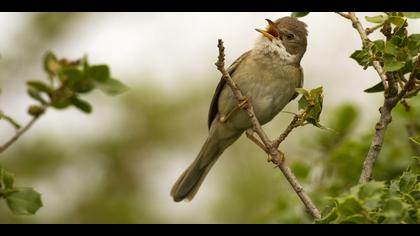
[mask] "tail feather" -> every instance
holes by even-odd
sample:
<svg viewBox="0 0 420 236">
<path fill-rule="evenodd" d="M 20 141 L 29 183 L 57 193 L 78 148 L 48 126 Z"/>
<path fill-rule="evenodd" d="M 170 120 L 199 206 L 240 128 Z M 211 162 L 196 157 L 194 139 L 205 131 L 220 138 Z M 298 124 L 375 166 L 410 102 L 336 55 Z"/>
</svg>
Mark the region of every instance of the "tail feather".
<svg viewBox="0 0 420 236">
<path fill-rule="evenodd" d="M 209 138 L 206 141 L 197 157 L 194 161 L 183 173 L 176 182 L 173 187 L 171 191 L 171 195 L 176 202 L 184 200 L 192 200 L 198 191 L 205 178 L 212 167 L 223 152 L 224 150 L 239 138 L 241 134 L 233 133 L 226 137 L 226 132 L 223 133 L 225 137 L 221 137 L 221 136 L 214 132 L 210 132 Z"/>
</svg>

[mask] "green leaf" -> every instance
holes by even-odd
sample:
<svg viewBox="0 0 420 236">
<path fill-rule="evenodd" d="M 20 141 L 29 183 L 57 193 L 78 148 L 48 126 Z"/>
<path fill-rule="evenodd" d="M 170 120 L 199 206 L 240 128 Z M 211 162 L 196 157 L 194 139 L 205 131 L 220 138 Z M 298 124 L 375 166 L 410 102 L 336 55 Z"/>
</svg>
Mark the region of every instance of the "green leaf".
<svg viewBox="0 0 420 236">
<path fill-rule="evenodd" d="M 420 12 L 403 12 L 403 15 L 408 18 L 417 19 L 415 18 L 420 18 Z"/>
<path fill-rule="evenodd" d="M 388 19 L 389 22 L 393 24 L 397 27 L 398 27 L 398 28 L 403 26 L 405 22 L 405 19 L 401 18 L 403 17 L 396 16 L 390 16 Z"/>
<path fill-rule="evenodd" d="M 384 68 L 383 68 L 385 72 L 390 72 L 397 71 L 405 66 L 405 63 L 400 61 L 395 60 L 395 58 L 389 59 L 388 60 L 385 56 L 384 61 Z"/>
<path fill-rule="evenodd" d="M 410 137 L 409 139 L 413 142 L 419 145 L 420 145 L 420 136 L 416 137 Z"/>
<path fill-rule="evenodd" d="M 2 167 L 0 165 L 0 190 L 3 189 L 7 191 L 8 190 L 12 189 L 14 184 L 14 175 L 11 173 L 7 171 Z"/>
<path fill-rule="evenodd" d="M 375 181 L 371 181 L 361 186 L 359 191 L 358 193 L 358 197 L 361 199 L 366 199 L 371 197 L 375 195 L 381 195 L 385 187 L 385 183 L 383 182 Z"/>
<path fill-rule="evenodd" d="M 405 192 L 407 193 L 413 189 L 417 182 L 417 178 L 418 176 L 409 171 L 405 171 L 400 178 L 399 183 L 399 185 L 400 191 Z"/>
<path fill-rule="evenodd" d="M 42 203 L 40 194 L 31 188 L 17 188 L 12 191 L 6 192 L 5 196 L 7 204 L 10 209 L 14 214 L 23 215 L 30 215 L 35 214 L 40 207 L 42 207 Z"/>
<path fill-rule="evenodd" d="M 384 40 L 376 40 L 372 42 L 372 46 L 371 48 L 375 56 L 376 55 L 381 56 L 383 54 L 385 46 L 385 44 Z"/>
<path fill-rule="evenodd" d="M 322 211 L 322 215 L 323 217 L 321 219 L 315 220 L 315 224 L 327 224 L 331 223 L 338 217 L 337 210 L 337 204 L 338 204 L 337 200 L 332 200 L 332 202 Z"/>
<path fill-rule="evenodd" d="M 369 93 L 383 92 L 384 90 L 384 86 L 382 82 L 379 82 L 379 83 L 369 88 L 364 90 L 364 92 Z"/>
<path fill-rule="evenodd" d="M 70 100 L 73 105 L 80 110 L 86 113 L 91 113 L 92 111 L 92 107 L 88 102 L 77 97 L 72 97 Z"/>
<path fill-rule="evenodd" d="M 308 105 L 312 102 L 314 106 L 307 115 L 306 117 L 306 121 L 317 127 L 323 128 L 323 126 L 319 124 L 319 120 L 321 112 L 322 112 L 323 100 L 323 94 L 322 96 L 323 88 L 321 87 L 317 87 L 319 88 L 313 89 L 309 92 L 310 96 L 309 101 L 301 102 L 303 103 L 307 103 Z M 303 99 L 307 99 L 304 95 Z"/>
<path fill-rule="evenodd" d="M 293 17 L 298 17 L 296 18 L 303 17 L 309 14 L 311 12 L 292 12 L 291 15 Z"/>
<path fill-rule="evenodd" d="M 73 68 L 69 67 L 71 68 L 65 68 L 59 71 L 58 75 L 61 81 L 65 84 L 71 87 L 78 82 L 83 79 L 83 75 L 81 71 L 79 69 Z"/>
<path fill-rule="evenodd" d="M 343 200 L 339 201 L 339 203 L 337 207 L 339 214 L 345 217 L 362 212 L 364 210 L 363 207 L 362 202 L 358 200 L 353 196 L 349 196 Z"/>
<path fill-rule="evenodd" d="M 368 210 L 372 211 L 378 208 L 380 205 L 385 189 L 385 183 L 383 182 L 371 181 L 361 186 L 359 191 L 358 193 L 358 197 L 363 200 L 364 200 L 364 205 Z"/>
<path fill-rule="evenodd" d="M 108 66 L 106 65 L 94 65 L 96 66 L 91 66 L 87 71 L 87 76 L 98 82 L 103 82 L 110 78 L 110 71 Z"/>
<path fill-rule="evenodd" d="M 407 46 L 408 51 L 409 49 L 409 55 L 411 58 L 416 56 L 420 51 L 420 41 L 415 39 L 412 37 L 408 37 Z"/>
<path fill-rule="evenodd" d="M 351 54 L 350 58 L 354 59 L 359 65 L 363 66 L 364 70 L 365 69 L 371 64 L 371 62 L 369 58 L 368 52 L 365 50 L 357 50 Z"/>
<path fill-rule="evenodd" d="M 74 96 L 75 94 L 70 88 L 64 87 L 62 88 L 57 90 L 53 92 L 52 97 L 52 106 L 57 109 L 62 109 L 66 108 L 71 105 L 70 98 Z"/>
<path fill-rule="evenodd" d="M 53 90 L 50 86 L 46 84 L 42 81 L 27 81 L 27 85 L 30 87 L 32 87 L 39 91 L 44 92 L 50 95 L 51 95 Z"/>
<path fill-rule="evenodd" d="M 391 199 L 387 199 L 384 204 L 383 214 L 388 218 L 392 218 L 401 216 L 404 212 L 402 201 L 402 199 L 398 198 L 393 198 Z"/>
<path fill-rule="evenodd" d="M 328 224 L 332 222 L 336 219 L 338 215 L 337 216 L 337 211 L 335 208 L 333 209 L 326 215 L 320 219 L 316 220 L 315 219 L 315 224 Z"/>
<path fill-rule="evenodd" d="M 341 222 L 338 223 L 343 224 L 360 224 L 367 223 L 366 221 L 366 217 L 360 214 L 356 214 L 347 217 L 339 221 Z"/>
<path fill-rule="evenodd" d="M 45 54 L 43 62 L 44 60 L 43 66 L 45 71 L 50 74 L 55 74 L 61 66 L 60 65 L 57 59 L 57 58 L 53 52 L 49 51 Z"/>
<path fill-rule="evenodd" d="M 91 91 L 95 88 L 95 82 L 90 79 L 83 79 L 74 84 L 72 87 L 73 90 L 78 93 L 87 93 Z"/>
<path fill-rule="evenodd" d="M 388 16 L 380 15 L 372 17 L 366 16 L 365 18 L 368 22 L 380 24 L 384 23 L 388 18 Z"/>
<path fill-rule="evenodd" d="M 418 42 L 420 41 L 420 34 L 411 34 L 408 38 Z"/>
<path fill-rule="evenodd" d="M 21 125 L 12 118 L 9 116 L 5 114 L 1 111 L 0 112 L 0 120 L 3 119 L 13 126 L 16 129 L 20 129 L 21 127 Z"/>
<path fill-rule="evenodd" d="M 396 45 L 394 44 L 392 40 L 391 41 L 387 41 L 385 45 L 384 52 L 391 55 L 397 56 L 400 52 L 400 48 Z"/>
<path fill-rule="evenodd" d="M 32 87 L 29 87 L 27 90 L 28 95 L 32 98 L 38 101 L 42 104 L 47 104 L 47 102 L 42 96 L 39 90 L 36 89 Z"/>
<path fill-rule="evenodd" d="M 128 89 L 128 87 L 121 82 L 117 80 L 111 78 L 101 83 L 97 83 L 97 87 L 102 91 L 107 94 L 112 96 L 117 95 L 118 95 L 127 91 Z"/>
<path fill-rule="evenodd" d="M 11 189 L 13 188 L 14 184 L 14 175 L 9 172 L 5 171 L 3 175 L 3 179 L 2 181 L 6 190 Z"/>
</svg>

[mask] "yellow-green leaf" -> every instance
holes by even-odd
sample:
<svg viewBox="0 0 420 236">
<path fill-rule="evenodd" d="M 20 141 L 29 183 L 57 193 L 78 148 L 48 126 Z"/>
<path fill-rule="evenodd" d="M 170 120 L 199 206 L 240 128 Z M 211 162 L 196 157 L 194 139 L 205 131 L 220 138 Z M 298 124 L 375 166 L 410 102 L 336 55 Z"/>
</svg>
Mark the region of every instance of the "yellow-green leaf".
<svg viewBox="0 0 420 236">
<path fill-rule="evenodd" d="M 112 96 L 117 95 L 118 95 L 127 91 L 128 89 L 128 87 L 121 82 L 115 79 L 110 78 L 110 79 L 104 81 L 99 83 L 97 83 L 98 88 L 105 93 Z"/>
<path fill-rule="evenodd" d="M 416 137 L 410 137 L 410 140 L 415 143 L 419 145 L 420 145 L 420 136 Z"/>
<path fill-rule="evenodd" d="M 420 12 L 403 12 L 404 16 L 406 16 L 408 18 L 417 19 L 415 18 L 420 18 Z"/>
<path fill-rule="evenodd" d="M 30 215 L 35 214 L 40 207 L 42 207 L 42 203 L 40 194 L 31 188 L 18 188 L 11 191 L 5 193 L 6 202 L 9 208 L 14 214 L 23 215 Z"/>
<path fill-rule="evenodd" d="M 365 18 L 368 22 L 380 24 L 384 23 L 388 18 L 388 16 L 380 15 L 372 17 L 366 16 Z"/>
<path fill-rule="evenodd" d="M 391 72 L 396 71 L 404 67 L 405 63 L 400 61 L 398 61 L 394 59 L 387 59 L 385 58 L 384 64 L 384 68 L 385 72 Z"/>
<path fill-rule="evenodd" d="M 297 17 L 298 18 L 303 17 L 309 14 L 311 12 L 292 12 L 291 16 L 293 17 Z"/>
<path fill-rule="evenodd" d="M 92 111 L 92 107 L 88 102 L 77 97 L 72 97 L 70 100 L 73 105 L 80 110 L 86 113 L 91 113 Z"/>
</svg>

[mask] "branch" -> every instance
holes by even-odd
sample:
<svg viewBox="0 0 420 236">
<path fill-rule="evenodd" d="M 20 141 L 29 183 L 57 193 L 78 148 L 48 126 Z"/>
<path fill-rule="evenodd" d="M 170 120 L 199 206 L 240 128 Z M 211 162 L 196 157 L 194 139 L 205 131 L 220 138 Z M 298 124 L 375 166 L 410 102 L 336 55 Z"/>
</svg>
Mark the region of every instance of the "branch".
<svg viewBox="0 0 420 236">
<path fill-rule="evenodd" d="M 217 68 L 222 74 L 222 76 L 226 81 L 229 86 L 232 90 L 239 104 L 246 102 L 246 106 L 242 107 L 248 115 L 251 121 L 253 126 L 253 130 L 257 133 L 258 137 L 261 139 L 262 143 L 258 140 L 252 135 L 253 138 L 249 138 L 272 157 L 271 161 L 278 166 L 290 184 L 305 206 L 308 211 L 315 219 L 319 219 L 321 215 L 319 211 L 314 204 L 310 198 L 306 193 L 292 172 L 285 164 L 284 158 L 284 154 L 279 151 L 272 143 L 273 143 L 262 129 L 261 125 L 256 117 L 252 104 L 242 93 L 239 88 L 232 79 L 228 72 L 224 69 L 224 56 L 225 58 L 223 42 L 220 38 L 218 42 L 219 53 L 218 60 L 216 63 Z M 246 136 L 250 137 L 248 131 Z"/>
<path fill-rule="evenodd" d="M 369 49 L 368 44 L 370 41 L 368 37 L 367 38 L 367 33 L 364 29 L 362 25 L 356 16 L 354 12 L 348 12 L 350 13 L 344 15 L 344 13 L 337 13 L 340 15 L 352 21 L 352 25 L 358 32 L 362 41 L 364 47 L 367 49 L 369 57 L 374 58 L 374 54 L 371 49 Z M 374 68 L 377 72 L 380 78 L 381 79 L 385 89 L 385 91 L 388 91 L 388 80 L 386 74 L 383 69 L 379 61 L 375 60 L 372 63 Z"/>
<path fill-rule="evenodd" d="M 15 133 L 15 135 L 4 144 L 0 146 L 0 154 L 2 153 L 18 140 L 24 133 L 30 129 L 33 125 L 45 112 L 47 108 L 47 106 L 43 106 L 42 108 L 44 109 L 44 113 L 38 115 L 33 117 L 29 122 Z"/>
<path fill-rule="evenodd" d="M 372 178 L 373 167 L 380 152 L 384 141 L 385 132 L 387 127 L 392 120 L 391 113 L 394 106 L 387 95 L 389 92 L 388 78 L 381 65 L 380 66 L 380 62 L 376 60 L 372 62 L 374 68 L 377 72 L 383 83 L 385 92 L 385 98 L 383 106 L 379 109 L 381 114 L 380 118 L 375 127 L 376 132 L 373 138 L 367 155 L 363 164 L 362 171 L 361 175 L 359 179 L 359 183 L 364 183 L 370 181 Z M 357 30 L 363 43 L 364 48 L 366 48 L 370 57 L 373 58 L 374 54 L 373 54 L 372 50 L 369 49 L 368 44 L 370 41 L 365 30 L 353 11 L 348 13 L 349 18 L 347 19 L 351 20 L 353 28 Z M 396 86 L 392 82 L 393 87 Z"/>
<path fill-rule="evenodd" d="M 350 18 L 349 14 L 341 12 L 335 12 L 338 14 L 343 17 L 347 19 L 351 19 Z"/>
<path fill-rule="evenodd" d="M 288 126 L 283 132 L 273 143 L 273 147 L 278 148 L 279 146 L 286 138 L 291 132 L 294 129 L 300 126 L 301 126 L 305 125 L 302 123 L 305 121 L 307 114 L 311 111 L 314 106 L 313 102 L 312 104 L 311 102 L 308 107 L 300 114 L 296 114 L 289 125 Z"/>
<path fill-rule="evenodd" d="M 408 81 L 403 88 L 396 98 L 397 100 L 397 102 L 402 99 L 406 96 L 408 92 L 415 91 L 419 89 L 416 86 L 416 77 L 419 72 L 420 64 L 420 54 L 418 54 L 417 57 L 416 62 L 411 73 Z"/>
<path fill-rule="evenodd" d="M 384 23 L 380 24 L 379 24 L 373 27 L 367 28 L 366 27 L 365 33 L 366 31 L 366 35 L 368 35 L 372 33 L 378 29 L 381 29 L 379 28 L 383 27 Z"/>
</svg>

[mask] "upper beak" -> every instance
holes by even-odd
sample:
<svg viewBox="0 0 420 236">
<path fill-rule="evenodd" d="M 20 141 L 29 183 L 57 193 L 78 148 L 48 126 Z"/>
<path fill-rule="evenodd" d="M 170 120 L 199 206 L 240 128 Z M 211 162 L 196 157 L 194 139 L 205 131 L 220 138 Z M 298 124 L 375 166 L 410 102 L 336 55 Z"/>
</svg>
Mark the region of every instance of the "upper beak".
<svg viewBox="0 0 420 236">
<path fill-rule="evenodd" d="M 275 23 L 268 19 L 265 20 L 269 23 L 267 24 L 269 24 L 266 30 L 256 29 L 256 31 L 257 31 L 263 35 L 265 37 L 272 41 L 275 38 L 279 36 L 279 32 L 278 31 Z"/>
</svg>

